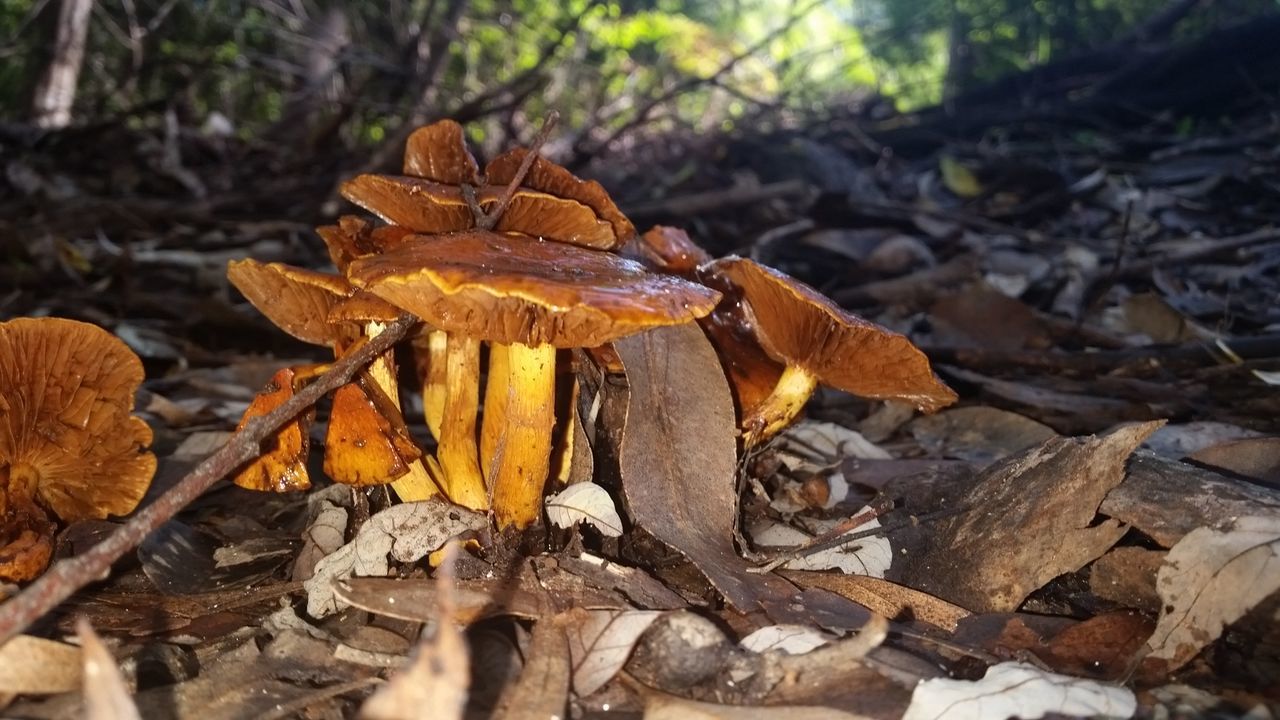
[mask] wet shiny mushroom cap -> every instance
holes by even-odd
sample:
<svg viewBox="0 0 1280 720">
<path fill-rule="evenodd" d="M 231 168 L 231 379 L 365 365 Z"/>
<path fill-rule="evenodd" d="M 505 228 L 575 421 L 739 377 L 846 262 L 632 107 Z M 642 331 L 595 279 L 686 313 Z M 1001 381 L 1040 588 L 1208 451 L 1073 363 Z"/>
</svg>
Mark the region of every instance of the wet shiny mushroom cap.
<svg viewBox="0 0 1280 720">
<path fill-rule="evenodd" d="M 616 206 L 607 192 L 598 182 L 582 180 L 565 168 L 542 157 L 538 157 L 532 164 L 522 183 L 522 187 L 579 203 L 591 209 L 595 216 L 612 226 L 611 241 L 606 244 L 591 245 L 600 249 L 618 250 L 635 236 L 635 227 Z M 493 185 L 504 186 L 514 178 L 529 150 L 522 148 L 517 148 L 496 157 L 487 164 L 485 172 L 487 182 Z"/>
<path fill-rule="evenodd" d="M 358 327 L 331 321 L 330 313 L 357 291 L 344 277 L 299 268 L 280 263 L 262 263 L 251 258 L 228 263 L 228 278 L 253 306 L 278 327 L 299 340 L 318 345 L 337 346 L 351 341 L 358 333 Z"/>
<path fill-rule="evenodd" d="M 141 361 L 122 341 L 95 325 L 61 318 L 19 318 L 0 324 L 0 491 L 6 494 L 5 507 L 33 501 L 68 522 L 130 513 L 144 496 L 156 468 L 156 458 L 148 449 L 153 433 L 145 421 L 132 415 L 135 393 L 144 377 Z"/>
<path fill-rule="evenodd" d="M 684 323 L 707 315 L 721 297 L 717 291 L 689 281 L 648 272 L 641 264 L 613 254 L 564 244 L 543 242 L 521 235 L 476 231 L 439 236 L 412 236 L 386 253 L 357 260 L 348 268 L 351 282 L 414 314 L 436 328 L 498 343 L 568 347 L 596 346 L 652 327 Z"/>
<path fill-rule="evenodd" d="M 386 222 L 421 233 L 438 234 L 467 230 L 475 227 L 475 216 L 460 187 L 442 184 L 414 177 L 366 174 L 358 176 L 343 184 L 342 193 L 345 198 L 371 212 Z M 618 245 L 613 225 L 596 215 L 592 208 L 576 200 L 525 188 L 518 189 L 494 229 L 499 232 L 515 232 L 559 242 L 600 249 L 612 249 Z M 497 204 L 505 191 L 504 187 L 484 186 L 474 190 L 477 207 L 487 212 Z"/>
<path fill-rule="evenodd" d="M 762 348 L 777 362 L 804 369 L 825 384 L 863 397 L 908 402 L 928 413 L 954 403 L 958 396 L 932 373 L 927 357 L 904 336 L 847 312 L 809 286 L 781 272 L 740 257 L 727 257 L 715 261 L 705 268 L 707 281 L 714 285 L 726 281 L 741 293 L 744 308 Z"/>
<path fill-rule="evenodd" d="M 463 128 L 455 121 L 447 119 L 415 129 L 406 142 L 403 165 L 403 174 L 451 185 L 480 185 L 478 164 L 466 145 Z"/>
</svg>

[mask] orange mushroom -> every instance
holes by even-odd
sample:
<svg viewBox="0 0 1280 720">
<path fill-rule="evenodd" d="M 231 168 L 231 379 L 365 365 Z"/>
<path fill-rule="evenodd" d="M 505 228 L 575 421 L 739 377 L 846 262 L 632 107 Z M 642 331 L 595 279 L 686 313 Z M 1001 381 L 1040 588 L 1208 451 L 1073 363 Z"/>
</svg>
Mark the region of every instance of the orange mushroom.
<svg viewBox="0 0 1280 720">
<path fill-rule="evenodd" d="M 699 273 L 709 285 L 723 290 L 730 303 L 737 301 L 761 348 L 784 368 L 768 397 L 745 408 L 742 423 L 745 444 L 750 447 L 777 433 L 795 418 L 819 382 L 860 396 L 909 402 L 924 412 L 933 412 L 955 402 L 958 396 L 932 373 L 927 357 L 904 336 L 846 312 L 812 288 L 779 271 L 739 257 L 725 257 L 702 266 Z"/>
<path fill-rule="evenodd" d="M 691 321 L 709 313 L 720 296 L 716 291 L 681 279 L 647 272 L 641 265 L 611 253 L 543 242 L 525 236 L 475 231 L 445 235 L 411 237 L 387 252 L 355 261 L 348 270 L 352 282 L 448 333 L 450 345 L 456 336 L 492 342 L 481 437 L 481 467 L 487 479 L 498 526 L 526 527 L 537 519 L 550 456 L 554 418 L 556 349 L 597 346 L 649 328 Z"/>
<path fill-rule="evenodd" d="M 0 324 L 0 544 L 0 578 L 26 581 L 42 571 L 50 556 L 53 526 L 45 513 L 46 509 L 65 522 L 129 514 L 144 496 L 156 468 L 155 456 L 146 449 L 153 438 L 149 425 L 132 414 L 135 393 L 144 376 L 141 362 L 124 343 L 95 325 L 59 318 L 20 318 Z"/>
<path fill-rule="evenodd" d="M 333 480 L 347 484 L 391 483 L 402 500 L 422 500 L 437 494 L 437 485 L 420 458 L 421 453 L 409 438 L 399 408 L 399 396 L 391 355 L 387 352 L 368 368 L 369 385 L 348 384 L 335 392 L 325 453 L 325 468 Z M 339 352 L 361 337 L 376 335 L 400 311 L 374 296 L 359 291 L 344 278 L 276 263 L 264 264 L 251 259 L 229 263 L 228 278 L 256 308 L 281 329 L 304 341 L 330 347 Z M 252 489 L 281 491 L 302 489 L 310 485 L 305 473 L 308 418 L 302 416 L 285 425 L 275 436 L 275 448 L 247 465 L 236 477 L 237 484 Z M 245 414 L 246 419 L 266 412 L 288 398 L 297 380 L 291 369 L 287 377 L 278 375 Z M 379 392 L 371 395 L 373 385 Z"/>
</svg>

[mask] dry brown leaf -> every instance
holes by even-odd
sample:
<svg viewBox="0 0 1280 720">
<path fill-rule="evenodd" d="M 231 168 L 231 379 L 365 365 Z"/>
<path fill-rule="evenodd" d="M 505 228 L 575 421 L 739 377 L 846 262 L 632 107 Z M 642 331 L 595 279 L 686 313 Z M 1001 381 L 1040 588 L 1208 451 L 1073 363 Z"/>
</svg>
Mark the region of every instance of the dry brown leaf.
<svg viewBox="0 0 1280 720">
<path fill-rule="evenodd" d="M 618 340 L 614 346 L 625 368 L 629 387 L 625 403 L 625 419 L 618 451 L 619 465 L 628 508 L 637 525 L 690 559 L 732 606 L 744 613 L 763 608 L 776 622 L 808 622 L 817 610 L 795 602 L 797 589 L 777 576 L 749 573 L 752 566 L 738 555 L 733 542 L 737 512 L 736 473 L 737 460 L 736 421 L 729 389 L 711 344 L 696 325 L 688 324 L 655 330 Z M 832 616 L 846 615 L 855 628 L 870 616 L 862 607 L 842 600 L 824 609 Z"/>
<path fill-rule="evenodd" d="M 85 715 L 86 720 L 140 720 L 141 716 L 131 697 L 130 691 L 113 656 L 93 630 L 88 621 L 82 618 L 77 623 L 77 632 L 83 652 L 83 664 Z"/>
<path fill-rule="evenodd" d="M 996 612 L 1015 610 L 1029 594 L 1057 576 L 1077 570 L 1105 553 L 1128 529 L 1115 519 L 1093 522 L 1104 496 L 1124 479 L 1126 461 L 1135 448 L 1162 423 L 1154 422 L 1122 426 L 1104 435 L 1081 438 L 1057 438 L 994 465 L 982 474 L 963 502 L 969 507 L 965 513 L 940 521 L 928 549 L 911 557 L 902 580 L 907 584 L 975 611 Z"/>
<path fill-rule="evenodd" d="M 27 635 L 18 635 L 0 646 L 0 694 L 53 694 L 80 689 L 82 681 L 81 649 L 76 646 Z"/>
<path fill-rule="evenodd" d="M 460 720 L 464 714 L 470 682 L 469 657 L 466 639 L 459 627 L 451 622 L 438 622 L 434 632 L 419 644 L 416 655 L 408 666 L 372 695 L 361 708 L 360 717 L 364 720 Z M 446 616 L 451 613 L 439 613 Z"/>
<path fill-rule="evenodd" d="M 1224 528 L 1200 528 L 1189 533 L 1170 550 L 1157 576 L 1157 589 L 1164 603 L 1163 612 L 1148 644 L 1148 662 L 1155 661 L 1169 672 L 1180 668 L 1221 635 L 1226 627 L 1280 589 L 1280 516 L 1243 516 Z"/>
<path fill-rule="evenodd" d="M 523 653 L 525 661 L 518 680 L 505 689 L 493 715 L 494 720 L 542 720 L 565 717 L 571 678 L 569 639 L 561 617 L 557 616 L 538 621 L 533 628 L 527 650 Z"/>
<path fill-rule="evenodd" d="M 1191 455 L 1189 459 L 1199 463 L 1270 483 L 1272 487 L 1280 486 L 1280 437 L 1264 437 L 1235 440 L 1221 443 L 1198 451 Z"/>
<path fill-rule="evenodd" d="M 663 613 L 659 611 L 623 610 L 586 610 L 582 608 L 574 608 L 561 615 L 558 619 L 568 636 L 568 647 L 572 661 L 574 691 L 580 696 L 587 696 L 604 686 L 625 664 L 640 637 Z"/>
</svg>

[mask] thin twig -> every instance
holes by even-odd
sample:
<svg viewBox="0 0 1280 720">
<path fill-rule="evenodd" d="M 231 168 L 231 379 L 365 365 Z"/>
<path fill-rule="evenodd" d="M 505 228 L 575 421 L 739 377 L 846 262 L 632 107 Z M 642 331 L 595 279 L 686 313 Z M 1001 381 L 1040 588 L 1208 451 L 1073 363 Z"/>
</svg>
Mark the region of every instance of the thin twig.
<svg viewBox="0 0 1280 720">
<path fill-rule="evenodd" d="M 148 506 L 139 511 L 103 541 L 76 557 L 59 561 L 39 579 L 0 607 L 0 644 L 4 643 L 82 588 L 107 576 L 113 563 L 140 544 L 148 535 L 170 519 L 215 483 L 261 453 L 261 445 L 268 436 L 314 403 L 326 393 L 348 382 L 358 371 L 398 342 L 418 322 L 417 318 L 406 314 L 387 326 L 384 331 L 347 354 L 294 396 L 271 412 L 251 420 L 224 445 Z"/>
<path fill-rule="evenodd" d="M 840 548 L 863 538 L 886 534 L 907 527 L 953 515 L 967 510 L 967 506 L 960 506 L 917 516 L 895 523 L 854 533 L 840 535 L 832 538 L 828 532 L 813 541 L 799 548 L 788 551 L 759 567 L 749 568 L 747 572 L 759 574 L 768 573 L 789 562 L 830 549 Z M 873 507 L 872 513 L 861 513 L 850 520 L 862 524 L 879 515 Z M 869 520 L 866 515 L 874 515 Z"/>
<path fill-rule="evenodd" d="M 509 183 L 496 206 L 482 218 L 478 219 L 477 226 L 483 230 L 492 230 L 513 199 L 515 193 L 538 157 L 542 147 L 545 143 L 559 118 L 558 112 L 553 110 L 546 117 L 538 134 L 531 144 L 516 173 Z"/>
</svg>

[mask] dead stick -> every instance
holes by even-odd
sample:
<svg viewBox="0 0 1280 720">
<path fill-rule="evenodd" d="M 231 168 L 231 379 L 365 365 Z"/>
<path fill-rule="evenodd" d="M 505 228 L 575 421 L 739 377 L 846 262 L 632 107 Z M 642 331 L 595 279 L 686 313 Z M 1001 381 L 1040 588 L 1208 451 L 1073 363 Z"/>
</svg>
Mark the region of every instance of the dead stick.
<svg viewBox="0 0 1280 720">
<path fill-rule="evenodd" d="M 273 411 L 251 420 L 222 446 L 160 497 L 137 513 L 104 540 L 78 556 L 60 561 L 34 583 L 0 606 L 0 644 L 4 643 L 85 586 L 107 576 L 113 563 L 140 544 L 148 535 L 170 519 L 215 483 L 261 453 L 261 444 L 269 435 L 310 406 L 326 393 L 348 382 L 358 371 L 398 342 L 418 320 L 411 315 L 402 315 L 381 333 L 345 355 L 311 383 Z"/>
</svg>

